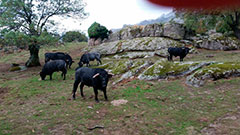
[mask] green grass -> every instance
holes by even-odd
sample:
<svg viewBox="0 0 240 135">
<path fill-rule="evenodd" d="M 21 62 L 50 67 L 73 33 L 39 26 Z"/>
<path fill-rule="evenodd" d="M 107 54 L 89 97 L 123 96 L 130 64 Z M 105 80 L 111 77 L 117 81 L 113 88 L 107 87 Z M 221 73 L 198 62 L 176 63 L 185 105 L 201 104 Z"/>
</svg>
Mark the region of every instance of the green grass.
<svg viewBox="0 0 240 135">
<path fill-rule="evenodd" d="M 71 96 L 74 79 L 76 64 L 74 64 L 72 69 L 68 70 L 66 80 L 62 80 L 61 73 L 54 73 L 53 80 L 49 81 L 49 75 L 45 81 L 39 81 L 39 77 L 38 73 L 41 68 L 37 68 L 30 71 L 18 72 L 9 72 L 0 78 L 0 89 L 7 89 L 8 91 L 0 96 L 0 134 L 92 134 L 96 135 L 103 134 L 147 134 L 152 135 L 156 134 L 160 135 L 171 134 L 173 135 L 188 134 L 188 127 L 194 127 L 195 132 L 200 133 L 202 129 L 227 114 L 237 114 L 240 101 L 240 90 L 239 86 L 240 78 L 236 78 L 214 81 L 216 82 L 209 81 L 204 87 L 198 88 L 191 87 L 184 84 L 185 79 L 174 80 L 168 81 L 164 80 L 160 81 L 145 81 L 135 80 L 122 84 L 112 85 L 113 80 L 117 80 L 117 76 L 110 80 L 107 92 L 110 101 L 104 101 L 103 93 L 99 90 L 99 97 L 100 103 L 95 103 L 93 89 L 90 87 L 84 86 L 84 93 L 87 99 L 82 99 L 79 93 L 79 87 L 77 91 L 76 100 L 72 100 Z M 218 53 L 215 59 L 219 61 L 227 61 L 227 59 L 234 61 L 238 61 L 235 55 L 232 60 L 227 54 L 232 54 L 229 52 Z M 116 107 L 111 104 L 111 101 L 121 99 L 128 100 L 128 103 Z M 225 125 L 230 134 L 239 134 L 239 130 L 229 128 L 233 122 L 227 121 Z M 196 55 L 192 55 L 193 60 L 204 60 L 199 56 L 203 56 L 208 53 L 204 51 L 200 54 Z M 70 48 L 59 47 L 58 50 L 72 50 L 72 48 L 81 48 L 81 45 L 69 45 Z M 12 63 L 9 55 L 3 57 L 0 62 Z M 91 131 L 87 129 L 96 125 L 104 126 L 104 129 L 96 129 Z M 55 48 L 43 49 L 40 53 L 41 58 L 45 52 Z M 226 53 L 224 58 L 217 57 Z M 104 63 L 111 60 L 103 60 Z M 19 54 L 10 57 L 17 57 Z M 28 76 L 21 78 L 22 75 Z M 191 60 L 188 57 L 186 61 Z"/>
<path fill-rule="evenodd" d="M 68 53 L 73 50 L 79 50 L 84 47 L 87 46 L 87 43 L 83 42 L 79 43 L 66 43 L 65 45 L 53 46 L 41 46 L 40 49 L 39 53 L 39 57 L 41 61 L 44 61 L 44 53 L 48 52 L 57 51 L 62 52 L 66 52 Z M 25 50 L 19 53 L 15 53 L 6 55 L 2 57 L 1 56 L 0 63 L 11 63 L 26 62 L 28 60 L 29 56 L 30 56 L 29 51 Z"/>
</svg>

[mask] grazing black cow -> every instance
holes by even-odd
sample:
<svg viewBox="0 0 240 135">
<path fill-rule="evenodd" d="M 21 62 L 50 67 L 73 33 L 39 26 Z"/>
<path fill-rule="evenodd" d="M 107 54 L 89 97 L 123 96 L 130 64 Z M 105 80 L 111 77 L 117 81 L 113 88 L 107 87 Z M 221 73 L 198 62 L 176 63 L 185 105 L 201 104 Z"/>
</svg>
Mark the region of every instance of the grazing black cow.
<svg viewBox="0 0 240 135">
<path fill-rule="evenodd" d="M 190 49 L 191 48 L 185 47 L 169 47 L 168 50 L 168 52 L 170 56 L 168 56 L 168 60 L 171 61 L 172 61 L 172 56 L 176 56 L 175 57 L 179 56 L 180 57 L 180 61 L 183 61 L 183 58 L 189 53 Z"/>
<path fill-rule="evenodd" d="M 65 61 L 63 60 L 53 60 L 51 61 L 50 61 L 44 64 L 44 65 L 41 72 L 40 73 L 41 79 L 44 80 L 45 80 L 46 75 L 49 75 L 50 76 L 50 80 L 52 80 L 52 74 L 55 72 L 62 71 L 62 76 L 64 77 L 63 80 L 65 80 L 67 71 L 67 67 L 66 67 L 67 65 Z"/>
<path fill-rule="evenodd" d="M 73 87 L 73 92 L 72 90 L 73 95 L 73 99 L 75 99 L 75 94 L 77 90 L 77 88 L 80 82 L 80 88 L 81 96 L 84 97 L 83 90 L 84 85 L 90 86 L 94 88 L 93 89 L 95 94 L 95 101 L 98 102 L 99 102 L 98 97 L 98 90 L 99 90 L 103 91 L 105 100 L 108 100 L 106 92 L 106 90 L 109 79 L 110 78 L 112 77 L 112 74 L 110 74 L 106 71 L 104 69 L 98 68 L 94 69 L 86 67 L 80 67 L 82 68 L 78 68 L 75 73 L 75 81 Z"/>
<path fill-rule="evenodd" d="M 57 52 L 55 53 L 45 53 L 45 63 L 51 60 L 64 60 L 66 63 L 68 68 L 71 68 L 72 63 L 74 63 L 74 61 L 73 61 L 71 56 L 69 54 L 61 52 Z"/>
<path fill-rule="evenodd" d="M 102 64 L 101 60 L 100 59 L 100 54 L 98 53 L 86 53 L 82 55 L 78 64 L 80 68 L 81 67 L 85 64 L 87 65 L 85 66 L 90 66 L 89 62 L 92 61 L 96 60 L 95 59 L 98 61 L 98 65 L 99 63 Z"/>
</svg>

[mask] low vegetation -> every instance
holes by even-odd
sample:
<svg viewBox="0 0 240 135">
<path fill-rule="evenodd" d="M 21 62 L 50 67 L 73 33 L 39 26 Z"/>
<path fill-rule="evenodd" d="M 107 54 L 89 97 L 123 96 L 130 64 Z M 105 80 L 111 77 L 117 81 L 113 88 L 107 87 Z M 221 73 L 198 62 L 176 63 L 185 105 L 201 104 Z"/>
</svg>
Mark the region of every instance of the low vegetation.
<svg viewBox="0 0 240 135">
<path fill-rule="evenodd" d="M 240 97 L 239 78 L 233 78 L 215 81 L 209 81 L 203 87 L 197 88 L 185 85 L 184 79 L 165 80 L 157 81 L 143 81 L 132 78 L 121 82 L 117 84 L 112 84 L 115 80 L 119 79 L 117 74 L 110 80 L 107 92 L 109 101 L 105 101 L 102 92 L 99 92 L 99 97 L 100 103 L 94 102 L 94 94 L 92 88 L 88 87 L 84 87 L 84 92 L 87 99 L 82 99 L 78 88 L 76 100 L 71 100 L 75 69 L 82 53 L 82 48 L 86 46 L 86 43 L 71 43 L 64 46 L 52 47 L 43 47 L 40 51 L 40 60 L 43 65 L 43 53 L 51 51 L 62 51 L 70 53 L 75 61 L 72 67 L 67 73 L 66 80 L 62 80 L 60 73 L 54 73 L 53 80 L 39 81 L 40 77 L 38 73 L 42 67 L 30 68 L 24 71 L 18 72 L 9 72 L 3 69 L 3 65 L 8 65 L 15 62 L 19 63 L 24 62 L 29 56 L 28 52 L 24 51 L 15 55 L 5 55 L 1 57 L 0 62 L 1 66 L 0 87 L 0 134 L 96 134 L 110 134 L 171 134 L 175 135 L 184 134 L 203 134 L 208 131 L 209 125 L 215 125 L 216 133 L 222 134 L 226 133 L 234 135 L 240 133 L 239 128 L 239 117 L 234 118 L 239 112 Z M 240 51 L 218 51 L 198 50 L 200 54 L 192 54 L 186 57 L 183 61 L 198 61 L 205 60 L 223 62 L 227 61 L 235 62 L 239 62 Z M 124 99 L 128 101 L 127 103 L 119 106 L 113 106 L 110 102 L 119 99 Z M 107 63 L 113 61 L 113 59 L 104 57 L 102 62 Z M 159 57 L 153 57 L 152 61 L 159 60 Z M 97 65 L 96 61 L 90 65 Z M 224 130 L 220 127 L 218 125 L 224 126 Z M 210 53 L 213 56 L 209 57 Z M 178 58 L 173 60 L 179 60 Z"/>
</svg>

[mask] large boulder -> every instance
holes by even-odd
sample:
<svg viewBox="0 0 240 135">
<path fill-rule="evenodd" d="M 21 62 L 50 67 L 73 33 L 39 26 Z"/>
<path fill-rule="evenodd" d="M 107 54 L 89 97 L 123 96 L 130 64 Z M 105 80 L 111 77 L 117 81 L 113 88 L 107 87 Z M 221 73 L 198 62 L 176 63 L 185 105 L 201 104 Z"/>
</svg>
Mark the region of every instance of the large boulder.
<svg viewBox="0 0 240 135">
<path fill-rule="evenodd" d="M 175 39 L 183 39 L 184 33 L 182 30 L 181 24 L 173 23 L 175 24 L 165 25 L 165 35 L 163 29 L 164 29 L 162 24 L 154 23 L 156 24 L 141 25 L 127 26 L 118 31 L 114 32 L 110 34 L 108 40 L 106 40 L 106 42 L 110 42 L 118 40 L 124 40 L 137 38 L 144 37 L 164 37 L 162 36 L 168 35 L 166 36 Z M 179 38 L 179 34 L 182 37 L 180 38 Z M 183 36 L 182 34 L 183 32 Z"/>
<path fill-rule="evenodd" d="M 103 40 L 100 38 L 96 39 L 94 38 L 90 38 L 88 41 L 88 45 L 91 46 L 99 45 L 102 44 Z"/>
<path fill-rule="evenodd" d="M 228 62 L 224 62 L 226 63 L 215 63 L 205 67 L 201 69 L 196 71 L 196 72 L 191 75 L 187 77 L 186 82 L 186 84 L 196 87 L 199 87 L 204 85 L 207 80 L 216 80 L 224 78 L 235 77 L 239 77 L 240 75 L 240 63 Z"/>
<path fill-rule="evenodd" d="M 181 40 L 179 39 L 184 39 L 185 31 L 185 30 L 182 24 L 174 23 L 165 23 L 163 26 L 163 35 L 164 37 L 168 37 L 172 39 Z"/>
<path fill-rule="evenodd" d="M 141 33 L 142 37 L 159 37 L 163 36 L 163 26 L 160 24 L 148 24 L 150 25 L 145 25 L 143 28 Z"/>
<path fill-rule="evenodd" d="M 143 28 L 143 26 L 139 26 L 135 25 L 135 26 L 126 27 L 121 30 L 120 31 L 120 36 L 122 40 L 130 39 L 142 37 L 141 32 Z"/>
<path fill-rule="evenodd" d="M 91 49 L 90 48 L 88 49 L 92 51 L 90 52 L 98 52 L 103 55 L 111 55 L 120 53 L 125 52 L 135 52 L 139 51 L 148 52 L 153 52 L 157 55 L 164 56 L 162 57 L 167 57 L 168 53 L 167 52 L 167 48 L 170 47 L 180 46 L 184 46 L 184 44 L 177 41 L 166 38 L 160 37 L 144 37 L 142 38 L 135 38 L 131 40 L 122 40 L 111 42 L 107 42 L 95 47 Z"/>
<path fill-rule="evenodd" d="M 195 41 L 193 45 L 199 48 L 202 48 L 212 50 L 235 50 L 240 49 L 240 41 L 235 37 L 227 37 L 223 35 L 220 33 L 210 33 L 209 35 L 205 36 L 198 36 Z"/>
<path fill-rule="evenodd" d="M 162 60 L 157 61 L 152 65 L 150 66 L 138 76 L 138 79 L 143 80 L 152 80 L 163 79 L 169 77 L 173 77 L 171 78 L 184 76 L 190 74 L 195 71 L 204 66 L 208 64 L 208 62 L 170 62 L 165 59 L 160 59 Z"/>
</svg>

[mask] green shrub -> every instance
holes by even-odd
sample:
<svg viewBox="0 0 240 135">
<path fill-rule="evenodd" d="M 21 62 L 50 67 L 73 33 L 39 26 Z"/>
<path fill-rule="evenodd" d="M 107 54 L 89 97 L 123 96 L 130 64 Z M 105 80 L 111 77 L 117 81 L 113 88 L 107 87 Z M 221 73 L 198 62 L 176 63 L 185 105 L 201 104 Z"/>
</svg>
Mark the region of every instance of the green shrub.
<svg viewBox="0 0 240 135">
<path fill-rule="evenodd" d="M 37 37 L 37 41 L 39 45 L 57 45 L 55 44 L 59 41 L 59 37 L 55 35 L 49 33 L 45 31 L 44 30 L 41 35 Z"/>
<path fill-rule="evenodd" d="M 0 42 L 3 46 L 13 46 L 22 47 L 24 48 L 29 45 L 31 41 L 30 41 L 32 37 L 28 35 L 21 32 L 15 31 L 11 31 L 4 33 L 4 34 L 1 39 Z M 59 37 L 55 35 L 49 33 L 45 31 L 39 36 L 35 36 L 36 39 L 39 45 L 54 45 L 59 41 Z"/>
<path fill-rule="evenodd" d="M 88 39 L 85 34 L 77 31 L 70 31 L 66 32 L 63 36 L 63 41 L 66 42 L 71 42 L 75 41 L 80 42 L 87 42 Z"/>
<path fill-rule="evenodd" d="M 104 26 L 101 26 L 99 23 L 95 22 L 88 28 L 88 34 L 90 38 L 95 38 L 95 39 L 99 38 L 104 39 L 104 38 L 108 38 L 109 33 L 108 29 Z"/>
<path fill-rule="evenodd" d="M 26 47 L 28 44 L 29 40 L 29 36 L 25 35 L 26 34 L 19 32 L 15 32 L 11 31 L 7 33 L 6 33 L 3 38 L 2 41 L 3 45 L 6 46 L 11 46 Z"/>
</svg>

